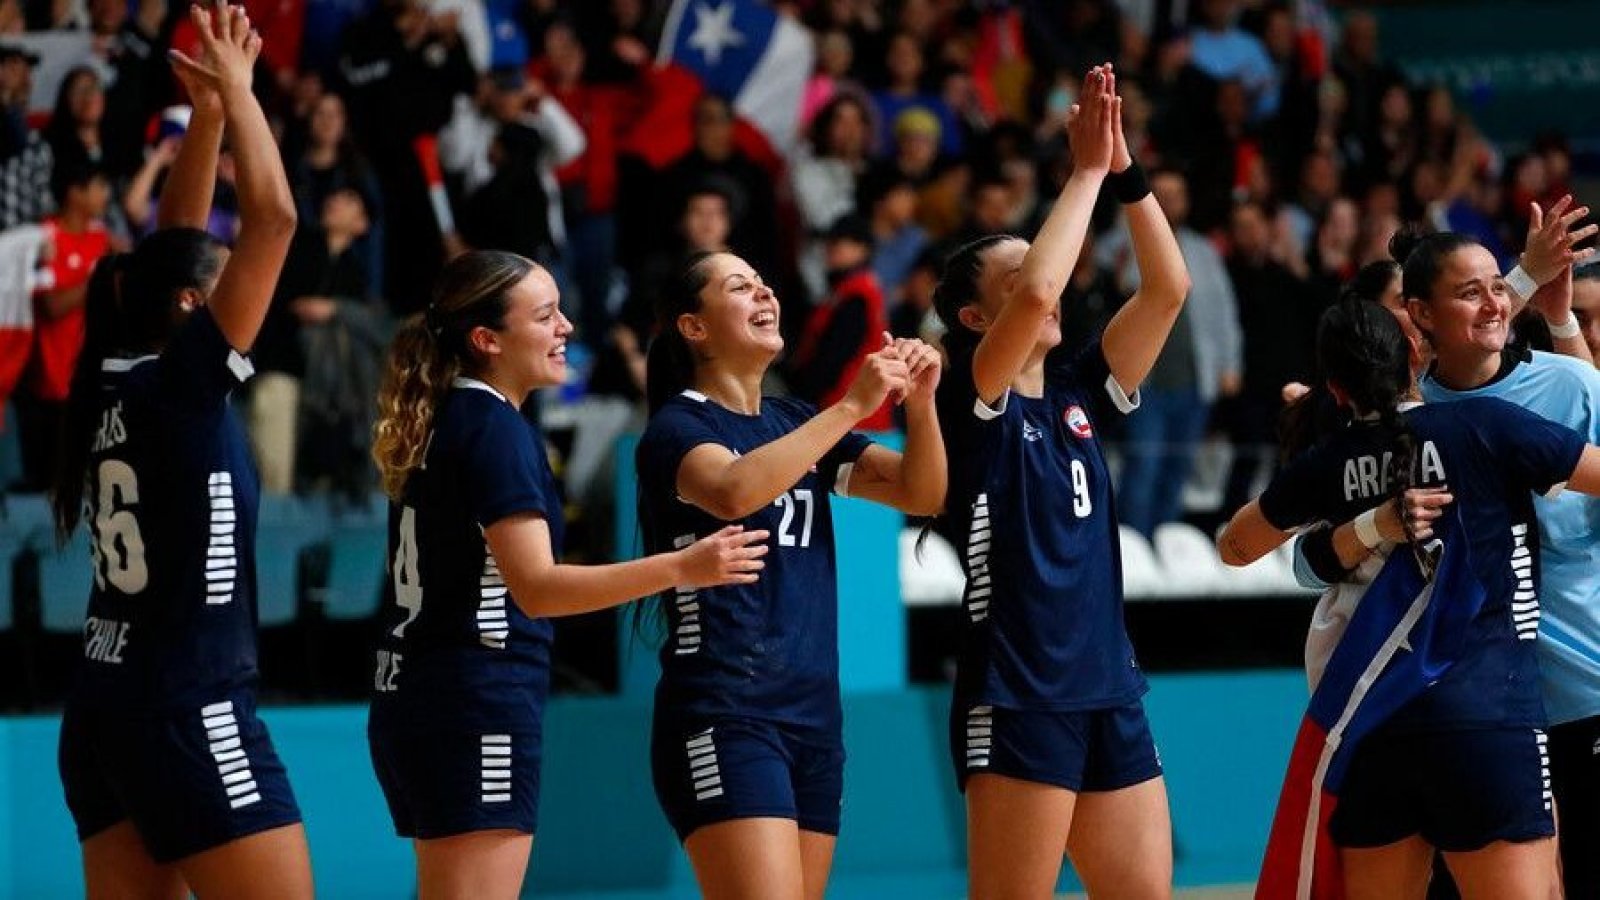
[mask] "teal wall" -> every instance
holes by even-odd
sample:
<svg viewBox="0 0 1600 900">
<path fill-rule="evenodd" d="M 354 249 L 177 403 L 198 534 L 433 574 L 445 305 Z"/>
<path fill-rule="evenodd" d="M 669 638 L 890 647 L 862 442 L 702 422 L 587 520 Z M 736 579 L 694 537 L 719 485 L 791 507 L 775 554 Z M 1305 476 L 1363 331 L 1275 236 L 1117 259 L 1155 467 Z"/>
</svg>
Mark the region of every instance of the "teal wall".
<svg viewBox="0 0 1600 900">
<path fill-rule="evenodd" d="M 549 708 L 540 837 L 535 847 L 528 893 L 535 896 L 619 900 L 694 897 L 693 878 L 653 798 L 648 769 L 648 700 L 557 698 Z M 1168 775 L 1174 820 L 1178 882 L 1191 885 L 1249 882 L 1254 878 L 1287 754 L 1305 698 L 1304 677 L 1296 671 L 1155 677 L 1147 703 Z M 946 733 L 947 695 L 940 689 L 855 693 L 846 698 L 847 771 L 844 822 L 830 898 L 955 898 L 963 895 L 963 813 L 950 776 Z M 263 711 L 305 813 L 320 894 L 333 898 L 406 897 L 412 885 L 410 846 L 394 836 L 367 758 L 363 709 L 358 707 L 270 708 Z M 55 717 L 0 718 L 0 898 L 46 898 L 82 896 L 76 844 L 55 771 Z"/>
</svg>

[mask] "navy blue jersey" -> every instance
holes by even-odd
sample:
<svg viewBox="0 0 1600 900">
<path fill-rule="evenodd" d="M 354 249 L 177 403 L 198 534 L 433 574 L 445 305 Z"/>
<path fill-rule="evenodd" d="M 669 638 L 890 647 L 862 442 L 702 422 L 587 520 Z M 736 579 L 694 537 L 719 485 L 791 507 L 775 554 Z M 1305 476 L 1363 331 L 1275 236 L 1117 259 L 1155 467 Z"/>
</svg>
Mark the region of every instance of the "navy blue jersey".
<svg viewBox="0 0 1600 900">
<path fill-rule="evenodd" d="M 1545 721 L 1534 642 L 1538 635 L 1539 543 L 1532 495 L 1557 493 L 1571 474 L 1586 444 L 1581 434 L 1494 397 L 1415 407 L 1403 413 L 1417 445 L 1411 483 L 1420 486 L 1448 485 L 1472 543 L 1473 568 L 1488 597 L 1472 624 L 1460 660 L 1385 727 L 1395 730 L 1426 730 L 1494 726 L 1541 726 Z M 1375 423 L 1357 423 L 1326 438 L 1279 473 L 1259 501 L 1265 520 L 1284 531 L 1320 522 L 1343 523 L 1391 495 L 1387 463 L 1397 451 L 1396 436 Z"/>
<path fill-rule="evenodd" d="M 1043 397 L 1031 398 L 1009 392 L 991 409 L 976 396 L 969 355 L 955 360 L 938 393 L 938 407 L 950 468 L 946 510 L 967 578 L 963 599 L 965 631 L 957 688 L 961 700 L 1011 709 L 1068 711 L 1119 707 L 1141 696 L 1146 687 L 1124 628 L 1118 528 L 1109 476 L 1097 435 L 1097 423 L 1136 407 L 1112 378 L 1098 339 L 1065 363 L 1048 366 Z"/>
<path fill-rule="evenodd" d="M 657 692 L 657 709 L 703 716 L 731 715 L 836 731 L 840 724 L 837 643 L 837 585 L 830 491 L 843 494 L 853 465 L 871 442 L 854 432 L 835 445 L 811 471 L 769 505 L 737 522 L 749 529 L 770 531 L 770 549 L 757 583 L 695 590 L 680 589 L 664 597 L 668 632 L 660 655 L 663 673 Z M 817 413 L 812 405 L 789 398 L 764 398 L 758 416 L 733 412 L 697 393 L 687 391 L 669 401 L 651 419 L 637 451 L 642 521 L 650 553 L 684 547 L 728 524 L 677 497 L 676 478 L 684 457 L 698 445 L 717 444 L 737 454 L 749 453 L 796 430 Z"/>
<path fill-rule="evenodd" d="M 98 402 L 99 420 L 88 461 L 85 517 L 91 544 L 95 579 L 88 606 L 79 702 L 146 709 L 182 707 L 233 688 L 253 684 L 256 677 L 256 611 L 254 547 L 259 488 L 243 428 L 228 403 L 228 393 L 254 373 L 250 363 L 227 343 L 209 311 L 202 308 L 189 317 L 159 356 L 104 361 Z"/>
<path fill-rule="evenodd" d="M 464 712 L 484 704 L 542 705 L 548 686 L 552 629 L 548 620 L 528 617 L 515 603 L 484 538 L 484 529 L 514 514 L 537 514 L 549 527 L 552 553 L 560 558 L 565 520 L 540 433 L 510 402 L 484 382 L 459 377 L 439 405 L 423 464 L 409 476 L 401 503 L 390 503 L 388 564 L 374 684 L 375 702 L 431 701 Z"/>
<path fill-rule="evenodd" d="M 1139 697 L 1147 689 L 1124 628 L 1118 530 L 1110 480 L 1098 441 L 1096 423 L 1137 407 L 1113 379 L 1098 339 L 1067 360 L 1047 366 L 1044 395 L 1036 398 L 1007 393 L 993 409 L 976 397 L 969 356 L 955 360 L 939 391 L 938 407 L 951 465 L 946 509 L 967 577 L 963 600 L 966 628 L 957 689 L 963 700 L 1006 708 L 1065 711 L 1117 707 Z"/>
</svg>

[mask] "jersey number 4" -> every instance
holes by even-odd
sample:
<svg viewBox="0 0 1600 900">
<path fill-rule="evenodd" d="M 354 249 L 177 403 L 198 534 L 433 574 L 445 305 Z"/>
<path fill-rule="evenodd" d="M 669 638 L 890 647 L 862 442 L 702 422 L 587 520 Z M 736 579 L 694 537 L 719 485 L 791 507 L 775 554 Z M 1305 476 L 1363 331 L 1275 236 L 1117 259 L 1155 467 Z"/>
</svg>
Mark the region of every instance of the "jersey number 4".
<svg viewBox="0 0 1600 900">
<path fill-rule="evenodd" d="M 135 510 L 139 500 L 137 477 L 131 466 L 121 460 L 104 459 L 97 468 L 98 494 L 92 498 L 92 551 L 96 584 L 103 591 L 108 583 L 124 595 L 136 594 L 144 590 L 148 583 L 145 547 Z"/>
<path fill-rule="evenodd" d="M 814 501 L 812 489 L 796 489 L 787 493 L 779 495 L 773 503 L 784 511 L 778 530 L 779 545 L 786 547 L 810 547 L 814 510 Z M 795 521 L 800 507 L 803 507 L 803 518 L 798 537 L 794 530 Z"/>
<path fill-rule="evenodd" d="M 416 518 L 415 509 L 408 506 L 402 508 L 399 527 L 398 544 L 392 566 L 392 574 L 397 605 L 407 611 L 407 617 L 391 631 L 394 637 L 402 637 L 405 629 L 420 613 L 423 597 L 423 592 L 418 567 L 418 546 L 416 536 Z"/>
</svg>

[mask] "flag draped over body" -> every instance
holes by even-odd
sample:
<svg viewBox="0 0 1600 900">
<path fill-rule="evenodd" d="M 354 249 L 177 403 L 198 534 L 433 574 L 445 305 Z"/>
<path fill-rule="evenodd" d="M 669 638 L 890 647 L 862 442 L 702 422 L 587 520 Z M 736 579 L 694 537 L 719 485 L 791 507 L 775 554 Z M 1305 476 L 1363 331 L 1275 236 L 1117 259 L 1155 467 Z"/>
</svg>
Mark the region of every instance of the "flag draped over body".
<svg viewBox="0 0 1600 900">
<path fill-rule="evenodd" d="M 1365 593 L 1313 694 L 1295 741 L 1255 893 L 1259 900 L 1328 900 L 1344 897 L 1337 850 L 1328 837 L 1328 823 L 1335 807 L 1343 777 L 1361 740 L 1441 677 L 1460 656 L 1471 624 L 1487 597 L 1473 569 L 1470 543 L 1458 512 L 1451 509 L 1435 528 L 1436 563 L 1422 559 L 1426 554 L 1398 548 Z"/>
</svg>

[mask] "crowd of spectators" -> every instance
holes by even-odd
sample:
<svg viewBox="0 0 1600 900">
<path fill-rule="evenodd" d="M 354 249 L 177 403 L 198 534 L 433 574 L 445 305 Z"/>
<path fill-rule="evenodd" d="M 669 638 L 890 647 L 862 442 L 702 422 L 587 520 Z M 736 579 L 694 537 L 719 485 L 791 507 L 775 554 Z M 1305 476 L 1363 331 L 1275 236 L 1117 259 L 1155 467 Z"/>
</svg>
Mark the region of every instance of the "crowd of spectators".
<svg viewBox="0 0 1600 900">
<path fill-rule="evenodd" d="M 969 239 L 1002 231 L 1031 235 L 1071 168 L 1062 126 L 1083 71 L 1102 60 L 1116 64 L 1127 132 L 1179 237 L 1195 286 L 1123 439 L 1123 520 L 1144 532 L 1178 516 L 1196 447 L 1209 429 L 1222 429 L 1242 450 L 1227 481 L 1225 507 L 1245 501 L 1289 380 L 1307 380 L 1311 329 L 1340 282 L 1385 251 L 1389 235 L 1406 219 L 1473 233 L 1505 257 L 1518 248 L 1529 204 L 1568 190 L 1569 154 L 1556 136 L 1509 160 L 1483 139 L 1443 86 L 1412 84 L 1382 55 L 1375 18 L 1355 9 L 1332 17 L 1317 0 L 797 0 L 772 4 L 808 28 L 816 63 L 804 86 L 799 146 L 772 150 L 749 141 L 732 105 L 660 65 L 656 51 L 667 0 L 247 0 L 267 47 L 256 82 L 279 138 L 300 212 L 300 229 L 256 354 L 258 372 L 244 407 L 268 491 L 371 490 L 367 447 L 379 361 L 393 322 L 422 308 L 441 262 L 468 247 L 519 251 L 553 270 L 585 351 L 572 353 L 577 382 L 551 400 L 546 416 L 611 436 L 637 422 L 654 290 L 687 250 L 729 248 L 747 257 L 779 291 L 789 342 L 787 390 L 825 402 L 880 333 L 936 335 L 930 300 L 943 253 Z M 0 229 L 41 224 L 50 249 L 33 289 L 33 350 L 9 391 L 23 463 L 13 488 L 45 485 L 90 268 L 101 254 L 126 248 L 146 232 L 187 115 L 164 51 L 194 44 L 177 2 L 164 0 L 0 0 Z M 1085 340 L 1132 290 L 1137 267 L 1108 201 L 1063 296 L 1067 344 Z M 225 157 L 210 230 L 226 240 L 236 227 Z M 595 460 L 571 458 L 575 498 L 597 480 Z M 53 102 L 40 103 L 32 81 L 47 70 L 55 80 Z M 574 440 L 591 455 L 607 441 Z"/>
</svg>

